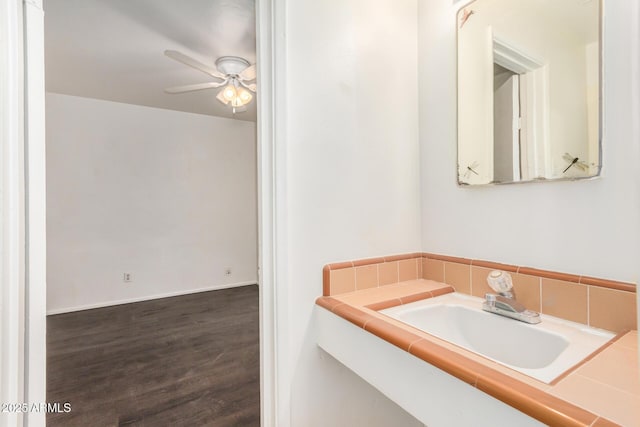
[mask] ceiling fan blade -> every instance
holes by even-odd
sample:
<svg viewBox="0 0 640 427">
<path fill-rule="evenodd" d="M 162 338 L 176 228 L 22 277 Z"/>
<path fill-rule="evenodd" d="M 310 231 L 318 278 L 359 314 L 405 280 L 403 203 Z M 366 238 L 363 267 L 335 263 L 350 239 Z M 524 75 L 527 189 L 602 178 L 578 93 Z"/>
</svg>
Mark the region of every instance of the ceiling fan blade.
<svg viewBox="0 0 640 427">
<path fill-rule="evenodd" d="M 252 65 L 248 67 L 239 74 L 239 77 L 243 80 L 250 81 L 256 79 L 256 68 L 254 63 L 253 65 Z"/>
<path fill-rule="evenodd" d="M 256 83 L 246 84 L 243 80 L 239 80 L 239 82 L 241 85 L 255 93 L 257 88 L 257 87 Z"/>
<path fill-rule="evenodd" d="M 179 86 L 167 88 L 165 90 L 166 93 L 173 94 L 182 93 L 200 90 L 207 89 L 217 88 L 222 86 L 226 84 L 226 80 L 222 82 L 212 82 L 196 84 Z"/>
<path fill-rule="evenodd" d="M 172 59 L 205 73 L 213 77 L 221 79 L 225 79 L 227 77 L 225 75 L 219 72 L 219 71 L 196 60 L 175 50 L 165 50 L 165 55 Z"/>
</svg>

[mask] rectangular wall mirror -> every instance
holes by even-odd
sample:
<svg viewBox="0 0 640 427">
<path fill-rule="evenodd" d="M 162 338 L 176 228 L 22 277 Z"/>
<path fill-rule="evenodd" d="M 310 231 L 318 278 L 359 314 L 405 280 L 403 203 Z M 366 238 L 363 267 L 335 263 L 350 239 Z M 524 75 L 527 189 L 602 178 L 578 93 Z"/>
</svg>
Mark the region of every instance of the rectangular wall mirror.
<svg viewBox="0 0 640 427">
<path fill-rule="evenodd" d="M 476 185 L 587 178 L 599 175 L 601 167 L 601 0 L 476 0 L 460 10 L 457 16 L 458 85 L 458 184 L 463 185 Z"/>
</svg>

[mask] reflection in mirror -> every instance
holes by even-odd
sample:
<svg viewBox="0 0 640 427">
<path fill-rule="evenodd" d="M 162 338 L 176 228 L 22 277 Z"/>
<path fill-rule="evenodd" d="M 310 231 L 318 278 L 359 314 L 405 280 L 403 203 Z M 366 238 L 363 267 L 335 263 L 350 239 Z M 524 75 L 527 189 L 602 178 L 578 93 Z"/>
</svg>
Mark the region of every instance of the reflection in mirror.
<svg viewBox="0 0 640 427">
<path fill-rule="evenodd" d="M 459 11 L 457 22 L 458 46 L 458 183 L 465 185 L 520 182 L 538 180 L 587 178 L 598 175 L 601 167 L 600 130 L 600 0 L 476 0 Z"/>
</svg>

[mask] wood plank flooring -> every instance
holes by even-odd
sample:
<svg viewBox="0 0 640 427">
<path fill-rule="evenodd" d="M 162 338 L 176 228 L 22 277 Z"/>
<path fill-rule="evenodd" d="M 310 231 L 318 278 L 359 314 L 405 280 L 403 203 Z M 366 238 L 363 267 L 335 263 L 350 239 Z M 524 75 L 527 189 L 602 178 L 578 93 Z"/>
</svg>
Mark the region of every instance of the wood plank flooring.
<svg viewBox="0 0 640 427">
<path fill-rule="evenodd" d="M 47 413 L 47 427 L 178 426 L 260 426 L 258 289 L 256 285 L 201 293 L 57 315 L 47 317 L 47 402 L 71 402 L 71 413 Z"/>
</svg>

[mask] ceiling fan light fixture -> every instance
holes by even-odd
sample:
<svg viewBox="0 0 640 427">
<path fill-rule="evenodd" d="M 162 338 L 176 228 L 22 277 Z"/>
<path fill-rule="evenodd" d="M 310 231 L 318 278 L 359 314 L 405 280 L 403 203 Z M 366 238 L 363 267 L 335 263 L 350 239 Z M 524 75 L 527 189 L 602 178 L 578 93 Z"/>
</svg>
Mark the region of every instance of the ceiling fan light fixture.
<svg viewBox="0 0 640 427">
<path fill-rule="evenodd" d="M 230 101 L 234 100 L 238 95 L 234 82 L 232 82 L 226 86 L 223 90 L 222 93 L 225 100 Z"/>
<path fill-rule="evenodd" d="M 219 58 L 215 62 L 217 70 L 226 75 L 238 75 L 243 71 L 250 66 L 249 62 L 243 58 L 238 57 L 234 56 L 223 56 Z"/>
<path fill-rule="evenodd" d="M 238 112 L 246 111 L 246 105 L 252 101 L 253 97 L 252 92 L 256 92 L 256 83 L 248 83 L 256 79 L 256 67 L 243 58 L 232 56 L 222 56 L 215 61 L 216 70 L 178 51 L 166 50 L 165 55 L 181 63 L 196 69 L 222 81 L 179 86 L 165 89 L 166 93 L 175 94 L 205 89 L 220 88 L 215 98 L 223 104 L 231 107 L 234 114 Z"/>
<path fill-rule="evenodd" d="M 232 77 L 228 85 L 226 86 L 217 94 L 216 98 L 224 104 L 232 107 L 235 114 L 237 108 L 242 107 L 250 103 L 253 97 L 250 91 L 245 88 L 239 83 L 237 79 Z"/>
<path fill-rule="evenodd" d="M 222 103 L 225 105 L 228 105 L 230 101 L 224 98 L 224 89 L 217 94 L 216 99 L 217 99 Z"/>
<path fill-rule="evenodd" d="M 243 105 L 247 104 L 251 101 L 253 97 L 249 91 L 242 87 L 238 89 L 237 93 L 237 97 L 241 100 Z"/>
</svg>

